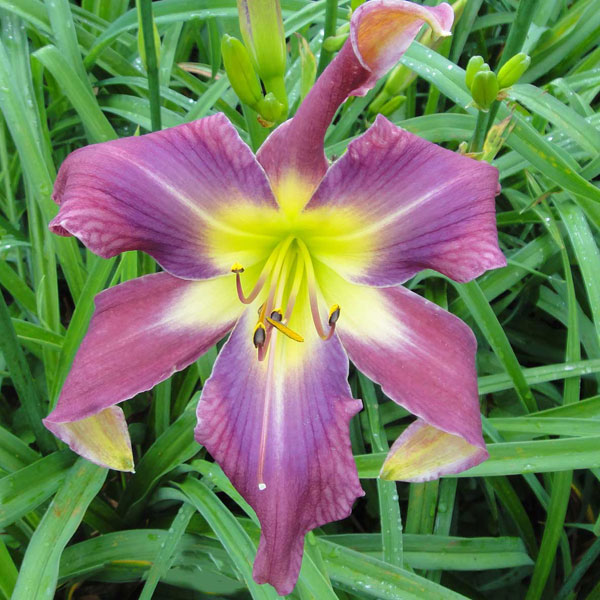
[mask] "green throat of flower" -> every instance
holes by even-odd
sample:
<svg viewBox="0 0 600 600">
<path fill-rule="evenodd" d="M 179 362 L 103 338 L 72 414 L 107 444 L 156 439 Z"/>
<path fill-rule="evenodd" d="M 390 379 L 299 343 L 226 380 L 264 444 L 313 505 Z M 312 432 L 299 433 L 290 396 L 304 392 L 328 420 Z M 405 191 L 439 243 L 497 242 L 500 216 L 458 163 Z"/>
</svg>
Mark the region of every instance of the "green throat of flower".
<svg viewBox="0 0 600 600">
<path fill-rule="evenodd" d="M 327 341 L 332 337 L 340 314 L 340 306 L 334 303 L 329 310 L 326 327 L 323 326 L 318 300 L 318 285 L 311 256 L 307 246 L 300 238 L 290 235 L 275 246 L 264 265 L 252 290 L 246 295 L 242 287 L 241 275 L 245 269 L 240 263 L 234 263 L 230 270 L 235 274 L 238 297 L 243 304 L 251 304 L 266 289 L 266 298 L 258 310 L 258 319 L 253 332 L 253 343 L 258 352 L 258 359 L 262 361 L 266 355 L 274 328 L 289 338 L 298 342 L 304 342 L 304 337 L 287 326 L 305 284 L 313 322 L 319 338 Z"/>
</svg>

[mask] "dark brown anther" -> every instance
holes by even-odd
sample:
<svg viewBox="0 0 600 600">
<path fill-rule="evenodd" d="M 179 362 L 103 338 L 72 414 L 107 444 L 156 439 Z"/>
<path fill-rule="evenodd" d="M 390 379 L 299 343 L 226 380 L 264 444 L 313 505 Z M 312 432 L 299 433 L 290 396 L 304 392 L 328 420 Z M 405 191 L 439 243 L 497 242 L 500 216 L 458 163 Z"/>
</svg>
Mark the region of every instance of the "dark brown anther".
<svg viewBox="0 0 600 600">
<path fill-rule="evenodd" d="M 331 328 L 336 323 L 339 318 L 340 314 L 340 309 L 339 305 L 334 305 L 331 310 L 329 316 L 328 323 Z"/>
<path fill-rule="evenodd" d="M 262 347 L 266 340 L 266 331 L 264 326 L 262 323 L 258 323 L 254 330 L 253 339 L 253 343 L 256 348 Z"/>
<path fill-rule="evenodd" d="M 279 322 L 281 322 L 283 317 L 282 312 L 279 310 L 275 310 L 271 312 L 270 318 L 273 320 Z"/>
</svg>

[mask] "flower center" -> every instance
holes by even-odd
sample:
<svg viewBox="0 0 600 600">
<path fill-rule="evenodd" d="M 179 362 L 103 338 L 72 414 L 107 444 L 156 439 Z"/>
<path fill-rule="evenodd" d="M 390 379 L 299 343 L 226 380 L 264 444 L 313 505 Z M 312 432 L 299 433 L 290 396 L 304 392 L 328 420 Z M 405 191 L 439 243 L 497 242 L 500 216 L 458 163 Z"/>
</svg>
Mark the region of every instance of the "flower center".
<svg viewBox="0 0 600 600">
<path fill-rule="evenodd" d="M 257 322 L 253 332 L 253 343 L 258 351 L 258 360 L 264 360 L 274 329 L 292 339 L 301 343 L 305 339 L 298 333 L 289 328 L 288 324 L 305 278 L 307 283 L 308 297 L 313 322 L 318 335 L 325 341 L 331 338 L 340 315 L 340 307 L 336 303 L 330 308 L 327 320 L 327 327 L 324 327 L 319 309 L 318 288 L 311 256 L 306 244 L 299 238 L 290 234 L 273 249 L 262 270 L 255 285 L 247 296 L 244 292 L 241 279 L 244 268 L 240 263 L 235 263 L 230 270 L 236 275 L 236 284 L 238 296 L 243 304 L 251 304 L 263 290 L 267 290 L 266 298 L 259 309 Z"/>
</svg>

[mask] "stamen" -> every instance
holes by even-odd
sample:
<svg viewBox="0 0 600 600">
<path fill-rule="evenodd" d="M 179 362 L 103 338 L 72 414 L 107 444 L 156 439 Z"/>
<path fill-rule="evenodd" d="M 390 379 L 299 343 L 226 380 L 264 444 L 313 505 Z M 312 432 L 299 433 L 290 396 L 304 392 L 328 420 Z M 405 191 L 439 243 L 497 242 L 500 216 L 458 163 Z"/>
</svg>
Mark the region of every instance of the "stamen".
<svg viewBox="0 0 600 600">
<path fill-rule="evenodd" d="M 271 312 L 270 318 L 274 321 L 282 322 L 283 316 L 281 309 L 276 309 Z"/>
<path fill-rule="evenodd" d="M 302 336 L 295 332 L 279 321 L 271 318 L 267 317 L 267 322 L 269 323 L 279 331 L 284 334 L 288 337 L 294 340 L 299 342 L 303 342 L 305 340 Z"/>
<path fill-rule="evenodd" d="M 328 324 L 333 327 L 339 318 L 340 314 L 340 306 L 337 304 L 333 304 L 329 312 Z"/>
<path fill-rule="evenodd" d="M 240 263 L 236 262 L 232 265 L 231 270 L 236 276 L 236 287 L 239 299 L 242 303 L 249 304 L 253 302 L 263 288 L 267 278 L 270 273 L 275 262 L 278 259 L 282 249 L 286 251 L 293 238 L 289 237 L 278 244 L 272 252 L 265 264 L 254 287 L 248 296 L 244 294 L 241 282 L 240 274 L 244 272 L 244 268 Z"/>
<path fill-rule="evenodd" d="M 293 236 L 289 236 L 283 243 L 278 255 L 276 264 L 272 272 L 271 285 L 266 305 L 267 309 L 266 311 L 269 315 L 273 309 L 276 293 L 280 287 L 279 283 L 282 278 L 285 280 L 285 278 L 288 266 L 285 260 L 289 248 L 294 238 Z M 278 303 L 282 301 L 280 297 L 277 299 Z"/>
<path fill-rule="evenodd" d="M 298 240 L 298 245 L 303 255 L 308 281 L 309 300 L 313 321 L 318 334 L 323 340 L 327 341 L 333 336 L 335 329 L 335 324 L 339 317 L 340 309 L 338 305 L 334 304 L 330 310 L 328 320 L 329 330 L 326 334 L 322 325 L 317 296 L 317 284 L 311 257 L 307 247 L 302 240 Z"/>
<path fill-rule="evenodd" d="M 294 278 L 291 289 L 289 295 L 284 319 L 287 323 L 291 315 L 300 289 L 302 283 L 304 272 L 304 262 L 299 256 L 296 264 L 296 268 Z"/>
<path fill-rule="evenodd" d="M 265 327 L 262 322 L 258 322 L 254 329 L 253 336 L 253 343 L 256 348 L 259 348 L 263 346 L 266 340 L 266 331 Z"/>
</svg>

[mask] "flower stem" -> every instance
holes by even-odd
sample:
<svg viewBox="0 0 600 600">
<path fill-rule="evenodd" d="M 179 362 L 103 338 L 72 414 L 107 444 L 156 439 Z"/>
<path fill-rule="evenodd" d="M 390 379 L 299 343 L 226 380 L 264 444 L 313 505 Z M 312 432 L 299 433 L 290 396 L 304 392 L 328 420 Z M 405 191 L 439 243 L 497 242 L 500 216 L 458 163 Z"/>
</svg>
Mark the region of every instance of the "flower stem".
<svg viewBox="0 0 600 600">
<path fill-rule="evenodd" d="M 161 112 L 159 77 L 154 34 L 152 6 L 151 0 L 140 0 L 140 6 L 141 22 L 146 59 L 150 109 L 151 127 L 152 131 L 157 131 L 161 129 Z"/>
<path fill-rule="evenodd" d="M 492 104 L 489 110 L 487 122 L 487 130 L 489 131 L 493 125 L 501 103 L 499 100 L 495 100 Z"/>
<path fill-rule="evenodd" d="M 478 113 L 476 124 L 469 150 L 471 152 L 481 152 L 483 148 L 483 145 L 487 131 L 487 119 L 488 115 L 486 111 L 479 110 Z"/>
<path fill-rule="evenodd" d="M 323 39 L 324 44 L 325 39 L 335 34 L 337 18 L 337 0 L 327 0 L 326 5 L 325 21 Z M 322 44 L 318 62 L 317 75 L 318 75 L 323 71 L 331 59 L 333 53 L 326 50 Z"/>
</svg>

